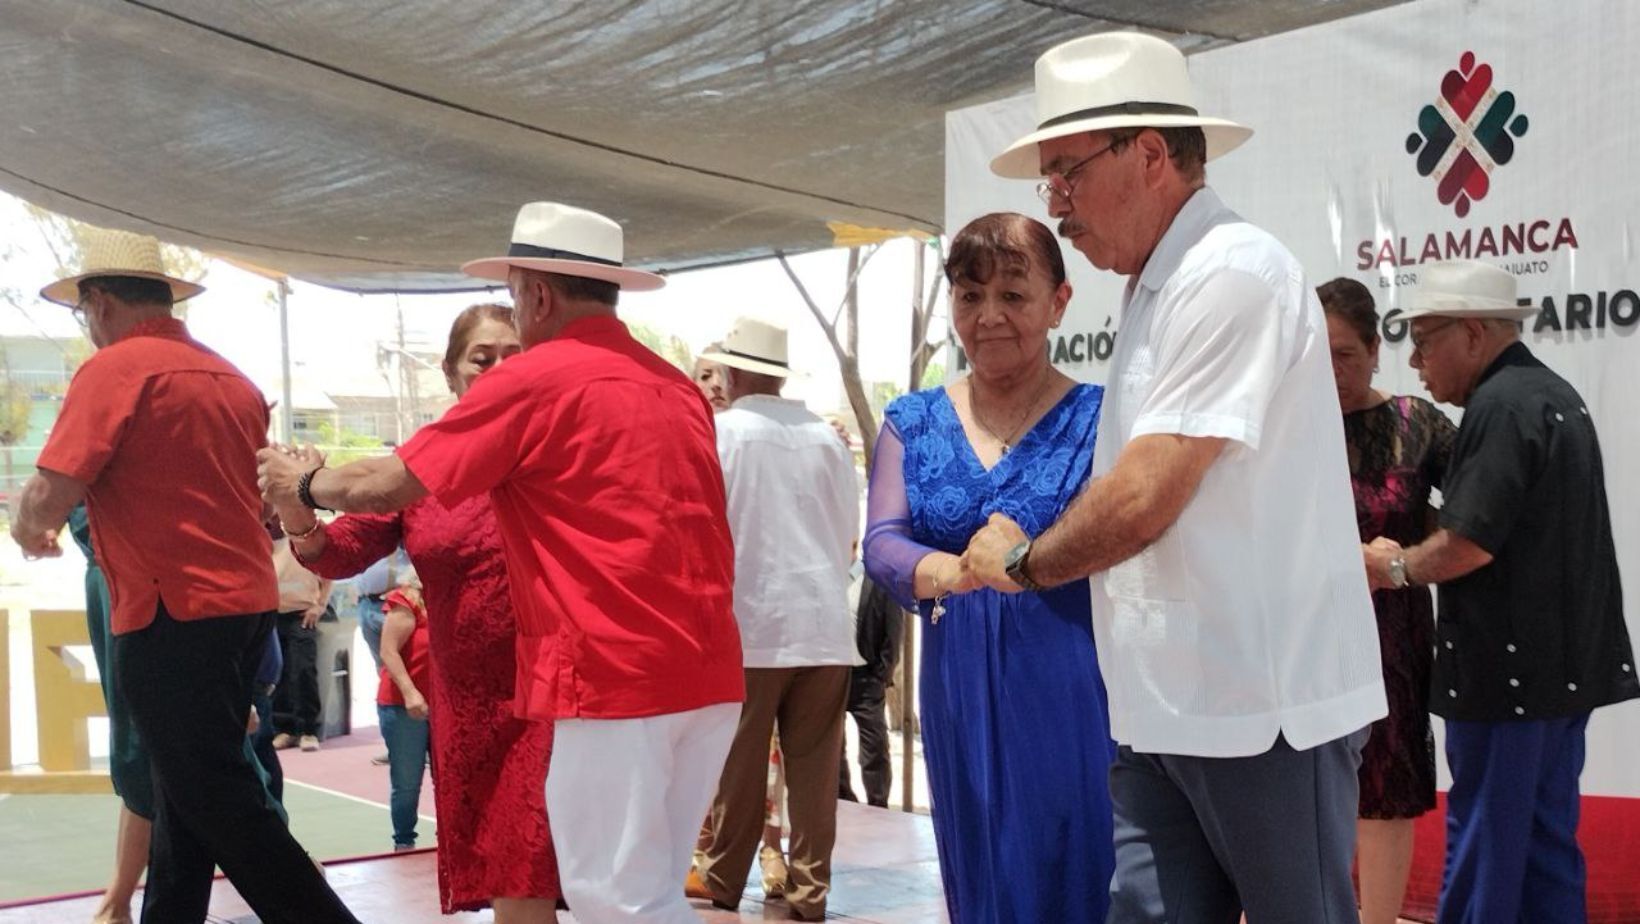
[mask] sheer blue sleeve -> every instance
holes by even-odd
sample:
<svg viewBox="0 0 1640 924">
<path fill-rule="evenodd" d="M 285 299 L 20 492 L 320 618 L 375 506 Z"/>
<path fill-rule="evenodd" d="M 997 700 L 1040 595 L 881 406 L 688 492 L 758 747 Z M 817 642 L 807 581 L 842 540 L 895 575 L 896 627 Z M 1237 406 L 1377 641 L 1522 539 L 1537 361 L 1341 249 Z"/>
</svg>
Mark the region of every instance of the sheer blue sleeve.
<svg viewBox="0 0 1640 924">
<path fill-rule="evenodd" d="M 874 582 L 886 589 L 903 608 L 917 610 L 914 588 L 915 568 L 922 558 L 936 550 L 916 542 L 911 536 L 911 521 L 904 474 L 904 442 L 895 424 L 885 417 L 876 445 L 868 489 L 867 522 L 863 545 L 863 558 L 866 571 Z"/>
</svg>

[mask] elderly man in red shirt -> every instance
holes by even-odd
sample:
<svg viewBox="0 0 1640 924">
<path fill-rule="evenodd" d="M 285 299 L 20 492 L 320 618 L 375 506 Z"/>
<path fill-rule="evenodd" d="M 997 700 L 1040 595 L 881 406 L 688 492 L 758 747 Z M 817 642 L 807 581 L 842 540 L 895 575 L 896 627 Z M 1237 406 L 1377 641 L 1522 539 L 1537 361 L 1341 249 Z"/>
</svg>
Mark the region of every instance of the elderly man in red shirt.
<svg viewBox="0 0 1640 924">
<path fill-rule="evenodd" d="M 691 849 L 735 731 L 744 693 L 741 646 L 732 606 L 734 556 L 711 410 L 691 380 L 636 341 L 615 315 L 619 290 L 658 288 L 664 280 L 623 266 L 622 228 L 603 215 L 544 201 L 522 207 L 508 256 L 466 264 L 468 274 L 508 282 L 525 351 L 479 378 L 456 406 L 389 457 L 315 469 L 305 452 L 263 451 L 262 478 L 266 497 L 349 511 L 390 512 L 432 492 L 447 506 L 489 491 L 500 525 L 520 634 L 517 692 L 521 716 L 555 723 L 555 744 L 545 792 L 565 897 L 582 924 L 697 921 L 677 887 L 689 869 Z"/>
<path fill-rule="evenodd" d="M 10 531 L 27 556 L 61 555 L 57 537 L 70 511 L 84 499 L 112 600 L 112 659 L 122 696 L 150 757 L 156 794 L 149 872 L 141 916 L 144 924 L 203 922 L 217 865 L 264 922 L 355 922 L 283 823 L 243 747 L 254 679 L 273 623 L 278 591 L 257 487 L 255 453 L 267 443 L 268 407 L 258 389 L 233 366 L 193 338 L 172 312 L 172 303 L 200 293 L 202 287 L 165 275 L 154 239 L 121 232 L 102 232 L 87 247 L 84 272 L 45 287 L 42 297 L 74 309 L 98 350 L 78 370 L 37 464 L 40 471 L 25 484 Z"/>
</svg>

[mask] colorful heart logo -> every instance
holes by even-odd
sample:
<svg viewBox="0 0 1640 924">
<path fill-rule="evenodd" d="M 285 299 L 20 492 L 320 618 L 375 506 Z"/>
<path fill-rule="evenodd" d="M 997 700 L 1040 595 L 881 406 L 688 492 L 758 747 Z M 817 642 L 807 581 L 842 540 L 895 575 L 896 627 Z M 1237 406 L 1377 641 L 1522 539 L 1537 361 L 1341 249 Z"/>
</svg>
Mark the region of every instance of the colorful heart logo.
<svg viewBox="0 0 1640 924">
<path fill-rule="evenodd" d="M 1489 65 L 1483 64 L 1476 67 L 1473 52 L 1465 52 L 1460 61 L 1459 69 L 1446 72 L 1441 85 L 1441 93 L 1461 120 L 1467 121 L 1492 84 L 1493 72 Z"/>
<path fill-rule="evenodd" d="M 1526 115 L 1516 113 L 1516 97 L 1506 90 L 1495 95 L 1478 118 L 1474 118 L 1493 86 L 1494 73 L 1489 64 L 1478 63 L 1472 50 L 1462 53 L 1457 69 L 1445 72 L 1438 91 L 1450 110 L 1450 116 L 1434 105 L 1425 105 L 1418 113 L 1417 130 L 1406 137 L 1406 151 L 1414 157 L 1418 174 L 1435 177 L 1439 202 L 1453 206 L 1458 217 L 1466 217 L 1472 205 L 1488 195 L 1491 177 L 1481 162 L 1481 151 L 1485 151 L 1488 164 L 1498 168 L 1513 160 L 1516 139 L 1524 136 L 1529 125 Z M 1443 172 L 1440 167 L 1457 143 L 1463 145 Z"/>
</svg>

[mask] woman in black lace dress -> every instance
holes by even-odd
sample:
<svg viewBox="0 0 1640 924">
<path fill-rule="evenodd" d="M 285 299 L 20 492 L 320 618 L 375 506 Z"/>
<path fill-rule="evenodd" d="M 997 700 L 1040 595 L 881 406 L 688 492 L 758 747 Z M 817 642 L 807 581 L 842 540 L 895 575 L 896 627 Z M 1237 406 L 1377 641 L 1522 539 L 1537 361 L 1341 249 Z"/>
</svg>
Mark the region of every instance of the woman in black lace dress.
<svg viewBox="0 0 1640 924">
<path fill-rule="evenodd" d="M 1413 849 L 1413 819 L 1435 806 L 1435 757 L 1427 703 L 1432 663 L 1433 609 L 1429 587 L 1377 590 L 1374 597 L 1389 714 L 1374 724 L 1362 755 L 1358 833 L 1358 862 L 1363 924 L 1394 924 L 1402 906 Z M 1390 396 L 1371 386 L 1379 351 L 1378 317 L 1371 293 L 1358 281 L 1339 277 L 1317 289 L 1327 316 L 1333 366 L 1342 412 L 1360 536 L 1363 544 L 1383 535 L 1408 547 L 1421 541 L 1433 528 L 1434 518 L 1429 503 L 1431 490 L 1440 486 L 1456 429 L 1449 419 L 1430 402 L 1412 396 Z"/>
</svg>

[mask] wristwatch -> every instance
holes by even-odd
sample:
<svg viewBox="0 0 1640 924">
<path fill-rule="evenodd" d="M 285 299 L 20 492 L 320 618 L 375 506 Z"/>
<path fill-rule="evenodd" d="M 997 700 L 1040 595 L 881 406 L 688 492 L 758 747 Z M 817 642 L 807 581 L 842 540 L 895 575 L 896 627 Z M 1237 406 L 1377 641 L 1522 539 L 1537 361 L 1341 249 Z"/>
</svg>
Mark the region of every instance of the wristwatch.
<svg viewBox="0 0 1640 924">
<path fill-rule="evenodd" d="M 1404 556 L 1398 556 L 1390 560 L 1388 567 L 1389 576 L 1394 589 L 1403 589 L 1410 585 L 1410 581 L 1407 570 L 1407 563 Z"/>
<path fill-rule="evenodd" d="M 1027 538 L 1014 546 L 1004 555 L 1004 564 L 1007 576 L 1026 591 L 1039 591 L 1045 589 L 1030 577 L 1027 571 L 1028 559 L 1032 544 L 1031 540 Z"/>
</svg>

